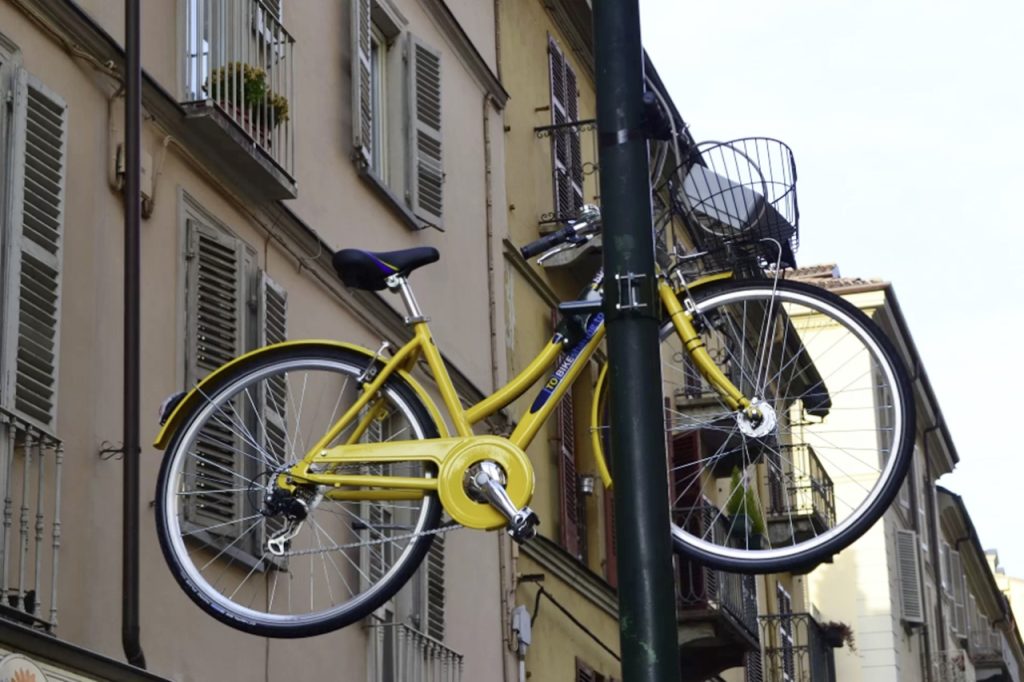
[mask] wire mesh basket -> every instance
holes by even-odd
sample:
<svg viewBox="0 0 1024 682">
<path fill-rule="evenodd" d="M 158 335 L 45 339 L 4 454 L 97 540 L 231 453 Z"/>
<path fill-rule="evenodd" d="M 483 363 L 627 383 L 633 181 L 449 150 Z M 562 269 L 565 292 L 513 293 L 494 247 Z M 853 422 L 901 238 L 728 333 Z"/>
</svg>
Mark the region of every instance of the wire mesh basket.
<svg viewBox="0 0 1024 682">
<path fill-rule="evenodd" d="M 796 193 L 796 170 L 792 152 L 786 144 L 773 138 L 752 137 L 725 142 L 706 142 L 699 144 L 690 164 L 673 190 L 673 201 L 678 212 L 682 214 L 692 233 L 712 261 L 734 262 L 753 259 L 762 267 L 795 267 L 795 252 L 798 246 L 798 211 Z"/>
</svg>

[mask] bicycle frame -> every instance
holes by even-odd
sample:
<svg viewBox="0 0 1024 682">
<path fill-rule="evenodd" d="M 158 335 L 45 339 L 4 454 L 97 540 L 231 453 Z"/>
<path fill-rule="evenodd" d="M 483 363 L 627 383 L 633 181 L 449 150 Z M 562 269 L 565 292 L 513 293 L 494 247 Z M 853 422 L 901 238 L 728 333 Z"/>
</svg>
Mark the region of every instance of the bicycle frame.
<svg viewBox="0 0 1024 682">
<path fill-rule="evenodd" d="M 565 355 L 506 441 L 518 451 L 525 450 L 566 392 L 574 383 L 603 340 L 605 329 L 603 313 L 595 313 L 589 319 L 580 339 L 569 349 L 565 348 L 566 338 L 557 332 L 525 369 L 496 392 L 466 409 L 462 407 L 452 381 L 425 319 L 414 314 L 413 335 L 382 367 L 376 368 L 376 356 L 368 363 L 367 374 L 373 377 L 364 387 L 362 394 L 302 459 L 278 477 L 278 484 L 291 490 L 298 482 L 327 486 L 326 497 L 348 500 L 415 499 L 443 484 L 443 476 L 433 478 L 335 473 L 337 466 L 356 463 L 433 462 L 440 470 L 462 440 L 487 438 L 501 442 L 497 437 L 474 436 L 472 426 L 503 409 L 536 384 L 561 354 Z M 372 401 L 386 381 L 398 371 L 410 372 L 421 359 L 426 362 L 456 433 L 455 437 L 386 443 L 359 443 L 377 414 Z M 692 321 L 692 313 L 680 304 L 677 290 L 665 276 L 658 281 L 659 296 L 667 318 L 671 321 L 698 369 L 733 409 L 749 409 L 750 403 L 715 364 L 706 350 Z M 606 486 L 610 481 L 602 454 L 595 454 Z M 327 446 L 352 425 L 356 425 L 342 445 Z M 727 274 L 691 283 L 690 287 L 699 286 L 710 279 L 724 279 Z M 602 281 L 599 274 L 591 285 L 596 289 Z M 532 494 L 532 469 L 529 487 Z"/>
</svg>

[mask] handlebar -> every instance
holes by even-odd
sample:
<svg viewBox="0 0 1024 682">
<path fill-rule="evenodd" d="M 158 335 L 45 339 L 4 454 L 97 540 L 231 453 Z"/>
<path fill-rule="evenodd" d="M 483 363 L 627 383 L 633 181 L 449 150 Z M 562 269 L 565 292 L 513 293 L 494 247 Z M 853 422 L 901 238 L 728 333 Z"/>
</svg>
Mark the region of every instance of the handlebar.
<svg viewBox="0 0 1024 682">
<path fill-rule="evenodd" d="M 556 231 L 542 237 L 521 247 L 520 252 L 525 259 L 529 259 L 541 253 L 557 246 L 566 241 L 574 235 L 575 231 L 571 225 L 568 225 Z"/>
<path fill-rule="evenodd" d="M 566 242 L 582 243 L 588 239 L 587 235 L 596 232 L 600 226 L 600 211 L 596 206 L 586 205 L 581 210 L 578 219 L 551 233 L 529 243 L 520 248 L 520 252 L 525 259 L 530 259 L 537 255 L 554 248 Z"/>
</svg>

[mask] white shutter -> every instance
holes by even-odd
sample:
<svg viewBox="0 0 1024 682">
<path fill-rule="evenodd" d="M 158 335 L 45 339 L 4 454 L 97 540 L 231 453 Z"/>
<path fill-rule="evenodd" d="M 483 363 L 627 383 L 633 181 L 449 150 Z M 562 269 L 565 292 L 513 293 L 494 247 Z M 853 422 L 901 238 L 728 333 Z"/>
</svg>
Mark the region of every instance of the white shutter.
<svg viewBox="0 0 1024 682">
<path fill-rule="evenodd" d="M 357 162 L 364 167 L 368 167 L 372 164 L 373 132 L 373 115 L 371 71 L 372 0 L 351 0 L 351 67 L 352 101 L 352 124 L 354 156 Z"/>
<path fill-rule="evenodd" d="M 949 545 L 942 540 L 939 546 L 940 562 L 940 583 L 942 593 L 946 595 L 950 594 L 951 583 L 950 576 L 949 556 L 951 551 Z"/>
<path fill-rule="evenodd" d="M 3 363 L 6 368 L 0 387 L 0 401 L 28 421 L 52 433 L 56 422 L 62 258 L 67 142 L 67 107 L 63 100 L 23 70 L 18 70 L 13 91 L 12 172 L 9 186 L 12 209 L 3 286 L 7 293 Z"/>
<path fill-rule="evenodd" d="M 965 591 L 965 578 L 960 553 L 955 551 L 951 551 L 951 579 L 953 587 L 953 593 L 955 632 L 962 637 L 967 637 Z"/>
<path fill-rule="evenodd" d="M 917 535 L 914 531 L 898 529 L 896 533 L 896 553 L 899 585 L 900 589 L 899 593 L 902 617 L 904 621 L 912 623 L 925 623 L 924 610 L 920 586 L 920 560 L 918 550 Z"/>
<path fill-rule="evenodd" d="M 443 185 L 444 179 L 442 145 L 441 53 L 409 34 L 408 43 L 408 124 L 409 139 L 407 143 L 408 157 L 408 201 L 415 215 L 429 224 L 438 227 L 443 226 Z"/>
</svg>

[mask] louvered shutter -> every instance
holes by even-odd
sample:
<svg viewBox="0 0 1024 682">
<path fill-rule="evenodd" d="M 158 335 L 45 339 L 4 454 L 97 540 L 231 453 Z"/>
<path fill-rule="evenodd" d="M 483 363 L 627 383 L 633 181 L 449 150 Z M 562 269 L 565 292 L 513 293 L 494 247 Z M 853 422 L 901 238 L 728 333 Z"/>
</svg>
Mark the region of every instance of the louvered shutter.
<svg viewBox="0 0 1024 682">
<path fill-rule="evenodd" d="M 569 179 L 571 190 L 571 211 L 574 213 L 583 206 L 583 169 L 581 147 L 581 136 L 579 130 L 575 128 L 567 132 L 569 151 Z M 571 66 L 565 60 L 565 106 L 568 122 L 575 122 L 579 120 L 577 78 Z"/>
<path fill-rule="evenodd" d="M 575 459 L 574 417 L 572 393 L 570 389 L 556 407 L 557 454 L 559 485 L 561 491 L 560 500 L 560 538 L 562 546 L 576 558 L 581 559 L 581 520 L 579 512 L 577 473 Z"/>
<path fill-rule="evenodd" d="M 575 660 L 576 666 L 575 682 L 596 682 L 596 677 L 594 672 L 591 668 L 578 658 Z"/>
<path fill-rule="evenodd" d="M 445 584 L 445 537 L 440 534 L 435 536 L 424 563 L 423 575 L 425 598 L 425 617 L 423 621 L 426 634 L 439 641 L 443 641 L 445 634 L 445 603 L 446 599 Z"/>
<path fill-rule="evenodd" d="M 554 215 L 563 219 L 574 213 L 583 203 L 582 184 L 583 180 L 580 135 L 577 129 L 560 128 L 552 132 L 553 185 L 554 189 Z M 551 100 L 551 124 L 561 126 L 578 120 L 578 96 L 576 75 L 553 39 L 549 39 L 549 73 Z"/>
<path fill-rule="evenodd" d="M 966 613 L 965 592 L 965 578 L 960 553 L 952 550 L 951 555 L 951 578 L 953 589 L 954 616 L 955 630 L 960 637 L 967 637 Z"/>
<path fill-rule="evenodd" d="M 918 551 L 917 535 L 915 531 L 898 529 L 896 533 L 896 553 L 898 576 L 900 588 L 899 593 L 902 618 L 905 622 L 916 623 L 921 623 L 925 622 L 920 583 L 920 559 Z"/>
<path fill-rule="evenodd" d="M 261 440 L 264 453 L 280 465 L 289 460 L 287 432 L 287 387 L 283 377 L 272 378 L 263 388 L 265 394 L 260 397 L 263 417 L 260 421 L 262 435 Z M 281 343 L 287 340 L 287 295 L 284 289 L 265 273 L 261 273 L 260 277 L 258 330 L 260 335 L 259 346 Z"/>
<path fill-rule="evenodd" d="M 391 543 L 383 543 L 363 545 L 360 550 L 360 568 L 361 584 L 363 589 L 380 580 L 387 571 L 389 566 L 388 555 L 391 550 Z M 391 507 L 370 501 L 360 502 L 360 517 L 366 520 L 363 540 L 380 540 L 387 531 L 382 529 L 391 527 L 394 523 L 390 511 Z M 374 418 L 359 441 L 369 443 L 384 442 L 384 423 Z M 362 467 L 361 473 L 371 475 L 381 475 L 385 473 L 383 464 L 375 464 Z"/>
<path fill-rule="evenodd" d="M 576 460 L 573 396 L 571 386 L 554 409 L 555 427 L 554 441 L 559 483 L 560 543 L 564 549 L 578 559 L 582 559 L 582 549 L 583 521 L 581 517 Z M 552 310 L 552 325 L 557 328 L 560 317 L 557 310 Z M 556 366 L 560 365 L 565 356 L 561 353 L 556 361 Z"/>
<path fill-rule="evenodd" d="M 443 184 L 444 180 L 442 146 L 441 53 L 409 34 L 408 43 L 408 65 L 409 139 L 407 143 L 408 157 L 408 198 L 410 206 L 417 217 L 432 225 L 439 227 L 443 226 Z"/>
<path fill-rule="evenodd" d="M 950 547 L 943 540 L 939 546 L 940 568 L 940 584 L 942 593 L 949 595 L 951 586 L 950 577 L 949 557 Z"/>
<path fill-rule="evenodd" d="M 280 20 L 282 16 L 282 0 L 259 0 L 259 3 L 276 19 Z"/>
<path fill-rule="evenodd" d="M 237 356 L 244 350 L 244 262 L 239 241 L 224 231 L 190 219 L 187 224 L 188 260 L 186 288 L 187 350 L 188 381 L 191 386 L 215 369 Z M 225 492 L 241 488 L 239 452 L 248 445 L 239 443 L 234 429 L 211 420 L 199 435 L 197 449 L 199 456 L 193 459 L 189 474 L 199 481 L 196 487 L 209 487 L 210 494 L 194 496 L 187 511 L 188 518 L 204 525 L 229 522 L 237 517 L 238 506 L 245 502 L 240 492 Z M 235 523 L 218 527 L 224 537 L 235 537 L 242 530 Z M 244 411 L 242 406 L 236 404 L 235 409 L 240 413 Z"/>
<path fill-rule="evenodd" d="M 370 167 L 372 163 L 373 134 L 372 71 L 371 67 L 372 53 L 372 9 L 371 0 L 351 0 L 351 44 L 352 124 L 354 154 L 356 161 L 364 167 Z"/>
<path fill-rule="evenodd" d="M 67 141 L 67 108 L 63 100 L 23 70 L 18 70 L 13 91 L 12 177 L 9 185 L 12 207 L 4 288 L 8 297 L 5 321 L 4 365 L 8 370 L 0 384 L 0 400 L 26 420 L 49 432 L 54 430 L 56 422 L 62 258 Z"/>
</svg>

